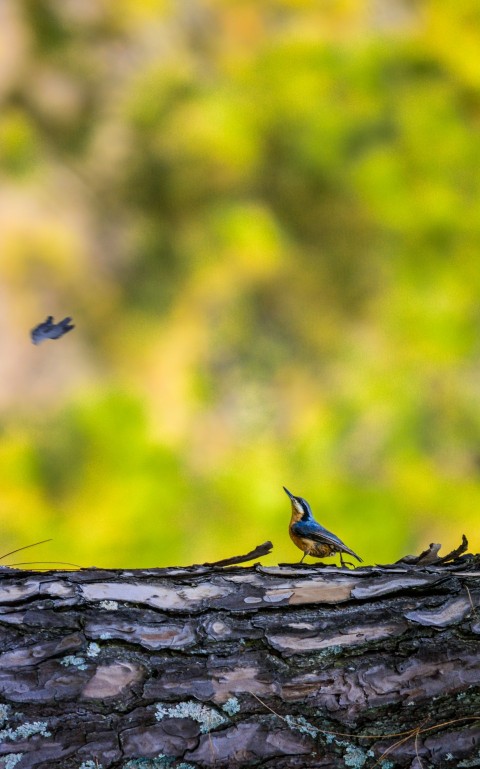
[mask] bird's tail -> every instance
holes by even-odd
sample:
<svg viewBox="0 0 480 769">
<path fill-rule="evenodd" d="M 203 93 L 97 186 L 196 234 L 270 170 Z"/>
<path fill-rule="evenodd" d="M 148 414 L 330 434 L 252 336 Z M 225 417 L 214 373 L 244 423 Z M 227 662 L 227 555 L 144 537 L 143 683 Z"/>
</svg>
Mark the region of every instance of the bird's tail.
<svg viewBox="0 0 480 769">
<path fill-rule="evenodd" d="M 359 556 L 352 550 L 346 546 L 344 546 L 341 548 L 342 552 L 343 552 L 347 553 L 355 558 L 360 562 L 363 562 L 363 559 Z"/>
</svg>

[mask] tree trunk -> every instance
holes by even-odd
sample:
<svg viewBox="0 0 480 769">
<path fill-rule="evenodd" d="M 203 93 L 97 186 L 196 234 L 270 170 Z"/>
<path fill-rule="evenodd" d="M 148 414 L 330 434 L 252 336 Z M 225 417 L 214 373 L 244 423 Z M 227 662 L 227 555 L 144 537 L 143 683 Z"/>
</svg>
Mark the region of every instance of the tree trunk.
<svg viewBox="0 0 480 769">
<path fill-rule="evenodd" d="M 480 767 L 480 656 L 479 651 L 480 557 L 462 556 L 448 565 L 438 559 L 433 565 L 409 564 L 348 570 L 322 566 L 236 567 L 202 567 L 115 571 L 92 569 L 70 572 L 24 572 L 3 568 L 0 573 L 0 700 L 0 769 L 51 769 L 147 769 L 205 767 L 325 768 Z"/>
</svg>

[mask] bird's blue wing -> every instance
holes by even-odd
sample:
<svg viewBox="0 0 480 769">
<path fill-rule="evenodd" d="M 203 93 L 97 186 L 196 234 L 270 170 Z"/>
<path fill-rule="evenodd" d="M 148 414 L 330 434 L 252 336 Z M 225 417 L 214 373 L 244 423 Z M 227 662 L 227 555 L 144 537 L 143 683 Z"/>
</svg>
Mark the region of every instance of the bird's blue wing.
<svg viewBox="0 0 480 769">
<path fill-rule="evenodd" d="M 343 545 L 340 539 L 335 535 L 327 530 L 315 521 L 299 521 L 292 525 L 291 529 L 294 534 L 299 537 L 309 539 L 316 541 L 330 542 L 336 545 Z"/>
<path fill-rule="evenodd" d="M 317 542 L 330 544 L 340 551 L 348 553 L 361 560 L 353 551 L 349 548 L 335 535 L 313 520 L 311 521 L 299 521 L 291 525 L 291 532 L 302 539 L 309 539 Z"/>
</svg>

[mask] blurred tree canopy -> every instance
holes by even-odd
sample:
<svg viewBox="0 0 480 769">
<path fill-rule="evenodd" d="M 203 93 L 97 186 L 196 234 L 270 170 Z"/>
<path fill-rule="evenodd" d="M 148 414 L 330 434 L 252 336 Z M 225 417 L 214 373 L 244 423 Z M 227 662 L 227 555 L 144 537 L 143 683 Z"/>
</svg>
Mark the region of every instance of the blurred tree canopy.
<svg viewBox="0 0 480 769">
<path fill-rule="evenodd" d="M 198 562 L 220 558 L 271 538 L 275 546 L 271 561 L 298 559 L 287 535 L 289 505 L 281 484 L 309 499 L 318 518 L 368 561 L 384 562 L 435 541 L 454 546 L 464 531 L 478 550 L 477 508 L 480 503 L 480 173 L 480 10 L 473 0 L 328 1 L 300 0 L 4 0 L 0 9 L 0 514 L 3 551 L 49 536 L 56 540 L 37 556 L 105 566 L 140 566 Z M 78 327 L 67 338 L 32 348 L 27 331 L 47 315 L 72 315 Z"/>
</svg>

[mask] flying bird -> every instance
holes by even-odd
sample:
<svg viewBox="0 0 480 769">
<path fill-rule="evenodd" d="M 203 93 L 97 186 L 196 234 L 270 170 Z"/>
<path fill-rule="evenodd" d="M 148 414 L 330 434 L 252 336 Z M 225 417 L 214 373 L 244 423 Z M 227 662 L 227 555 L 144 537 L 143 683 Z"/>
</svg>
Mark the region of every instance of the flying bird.
<svg viewBox="0 0 480 769">
<path fill-rule="evenodd" d="M 33 344 L 37 345 L 46 339 L 58 339 L 76 327 L 70 323 L 72 319 L 71 317 L 67 317 L 58 323 L 54 323 L 53 316 L 48 316 L 45 322 L 41 323 L 31 330 L 31 337 Z"/>
<path fill-rule="evenodd" d="M 302 550 L 304 554 L 300 562 L 308 555 L 320 558 L 331 556 L 338 552 L 340 556 L 341 565 L 344 566 L 343 553 L 347 553 L 362 562 L 361 558 L 352 550 L 345 545 L 337 536 L 326 529 L 315 520 L 309 504 L 304 498 L 294 496 L 287 488 L 282 487 L 291 500 L 292 512 L 289 528 L 289 533 L 292 540 L 297 547 Z"/>
</svg>

